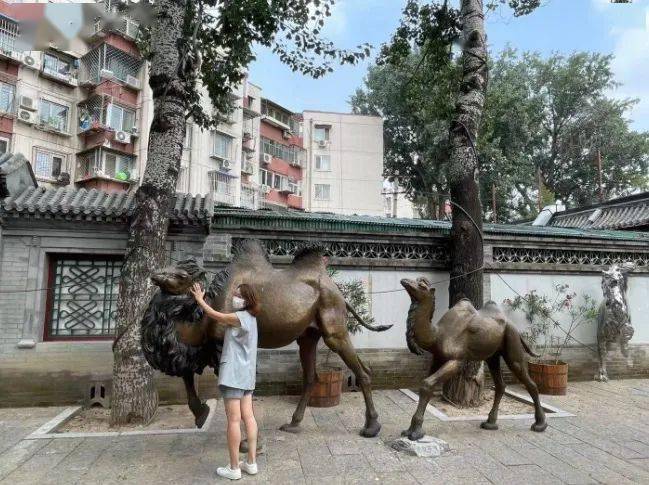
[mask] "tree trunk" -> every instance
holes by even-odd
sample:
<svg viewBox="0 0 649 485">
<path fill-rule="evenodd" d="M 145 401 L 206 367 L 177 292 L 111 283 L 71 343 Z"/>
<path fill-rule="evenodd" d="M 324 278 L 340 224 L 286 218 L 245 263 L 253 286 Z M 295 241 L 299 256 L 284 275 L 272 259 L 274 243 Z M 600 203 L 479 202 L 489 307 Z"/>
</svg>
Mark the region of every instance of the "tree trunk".
<svg viewBox="0 0 649 485">
<path fill-rule="evenodd" d="M 131 422 L 148 423 L 154 416 L 158 403 L 158 395 L 155 387 L 153 370 L 145 360 L 140 343 L 140 321 L 153 292 L 149 279 L 150 274 L 165 262 L 165 245 L 167 233 L 169 208 L 174 196 L 184 140 L 187 105 L 181 77 L 180 60 L 180 42 L 185 28 L 186 0 L 156 0 L 154 7 L 155 16 L 151 32 L 151 46 L 152 52 L 149 83 L 153 91 L 154 115 L 150 131 L 147 161 L 142 183 L 136 194 L 136 205 L 130 224 L 126 253 L 121 275 L 117 308 L 117 336 L 114 346 L 113 387 L 111 403 L 111 426 L 117 426 Z"/>
<path fill-rule="evenodd" d="M 481 235 L 482 227 L 482 215 L 479 188 L 477 181 L 478 163 L 474 147 L 483 111 L 488 78 L 487 53 L 485 43 L 484 14 L 482 0 L 461 0 L 461 11 L 463 47 L 462 56 L 463 73 L 454 118 L 449 133 L 450 144 L 448 178 L 453 205 L 452 212 L 453 217 L 451 233 L 452 254 L 451 259 L 451 278 L 449 289 L 449 305 L 453 305 L 463 298 L 467 298 L 479 309 L 483 302 L 482 270 L 483 260 L 483 251 Z M 483 383 L 482 363 L 465 363 L 461 374 L 444 386 L 444 394 L 450 401 L 463 406 L 473 406 L 479 404 Z"/>
</svg>

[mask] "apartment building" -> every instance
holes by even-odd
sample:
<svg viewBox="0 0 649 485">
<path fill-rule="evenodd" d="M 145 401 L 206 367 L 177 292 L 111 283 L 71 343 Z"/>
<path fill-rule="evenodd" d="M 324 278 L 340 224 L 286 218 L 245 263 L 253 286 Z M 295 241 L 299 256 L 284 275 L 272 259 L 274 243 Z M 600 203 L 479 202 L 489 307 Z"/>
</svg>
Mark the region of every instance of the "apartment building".
<svg viewBox="0 0 649 485">
<path fill-rule="evenodd" d="M 122 18 L 118 23 L 97 19 L 89 33 L 61 47 L 51 43 L 44 51 L 22 51 L 18 45 L 18 23 L 26 19 L 47 21 L 47 2 L 28 4 L 11 4 L 0 1 L 0 153 L 9 151 L 21 153 L 29 160 L 40 185 L 85 187 L 113 191 L 129 190 L 139 183 L 146 163 L 149 129 L 153 114 L 152 94 L 148 84 L 146 66 L 135 42 L 139 26 L 133 19 Z M 383 215 L 382 184 L 382 123 L 381 118 L 313 111 L 296 113 L 263 96 L 262 89 L 246 79 L 233 90 L 234 110 L 214 129 L 201 128 L 190 120 L 188 124 L 177 189 L 190 194 L 211 194 L 217 204 L 244 207 Z M 103 12 L 115 12 L 118 0 L 105 0 L 96 3 Z M 206 113 L 213 110 L 205 91 L 202 97 Z M 56 26 L 48 25 L 49 31 L 56 33 Z"/>
<path fill-rule="evenodd" d="M 317 111 L 303 111 L 303 137 L 307 155 L 303 193 L 305 202 L 304 208 L 309 211 L 323 211 L 344 214 L 385 215 L 382 192 L 383 176 L 383 123 L 380 117 Z"/>
<path fill-rule="evenodd" d="M 45 51 L 22 51 L 17 48 L 18 22 L 27 19 L 45 21 L 47 3 L 25 4 L 0 3 L 0 151 L 21 152 L 30 162 L 39 183 L 64 186 L 73 183 L 80 187 L 97 188 L 111 191 L 127 189 L 138 182 L 143 158 L 139 152 L 147 133 L 142 128 L 149 125 L 150 119 L 146 114 L 146 96 L 143 92 L 143 61 L 135 43 L 138 24 L 126 18 L 111 27 L 100 21 L 95 24 L 89 37 L 83 40 L 75 39 L 64 49 L 52 43 Z M 108 10 L 115 9 L 108 0 L 97 4 Z"/>
</svg>

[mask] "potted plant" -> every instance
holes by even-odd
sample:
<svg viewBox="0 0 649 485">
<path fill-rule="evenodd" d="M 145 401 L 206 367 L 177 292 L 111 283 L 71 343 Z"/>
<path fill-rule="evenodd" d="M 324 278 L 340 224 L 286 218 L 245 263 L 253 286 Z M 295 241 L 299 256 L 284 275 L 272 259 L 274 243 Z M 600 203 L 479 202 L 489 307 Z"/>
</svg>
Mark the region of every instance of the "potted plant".
<svg viewBox="0 0 649 485">
<path fill-rule="evenodd" d="M 344 371 L 339 365 L 328 363 L 332 352 L 329 348 L 324 364 L 318 366 L 317 378 L 309 402 L 309 406 L 318 407 L 331 407 L 339 404 L 342 390 Z M 375 319 L 370 315 L 368 298 L 362 281 L 358 279 L 348 281 L 336 281 L 337 285 L 345 299 L 368 324 L 373 324 Z M 348 312 L 346 323 L 349 333 L 353 335 L 362 331 L 362 326 Z M 329 275 L 333 278 L 338 272 L 332 268 L 328 268 Z"/>
<path fill-rule="evenodd" d="M 528 366 L 530 376 L 542 394 L 559 395 L 566 395 L 568 376 L 568 364 L 560 359 L 563 350 L 572 341 L 583 346 L 573 335 L 576 329 L 585 324 L 591 324 L 596 321 L 597 313 L 597 305 L 593 298 L 585 294 L 582 299 L 582 303 L 577 303 L 577 293 L 571 290 L 568 284 L 559 284 L 554 287 L 555 293 L 551 296 L 541 295 L 533 289 L 524 295 L 519 295 L 512 299 L 504 299 L 504 304 L 512 310 L 523 312 L 529 328 L 522 334 L 527 341 L 532 344 L 540 356 L 529 361 Z M 560 318 L 564 320 L 564 325 L 559 322 Z"/>
</svg>

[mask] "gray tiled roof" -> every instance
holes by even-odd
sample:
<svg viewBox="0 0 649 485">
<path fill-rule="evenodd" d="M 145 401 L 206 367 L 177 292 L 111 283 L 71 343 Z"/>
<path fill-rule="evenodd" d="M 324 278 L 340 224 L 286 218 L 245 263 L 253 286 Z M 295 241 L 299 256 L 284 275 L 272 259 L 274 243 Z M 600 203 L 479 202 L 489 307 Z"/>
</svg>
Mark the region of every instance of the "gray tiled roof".
<svg viewBox="0 0 649 485">
<path fill-rule="evenodd" d="M 649 191 L 627 197 L 615 199 L 607 202 L 557 213 L 553 216 L 548 225 L 555 227 L 565 227 L 585 229 L 635 229 L 649 226 Z"/>
<path fill-rule="evenodd" d="M 106 222 L 126 222 L 133 212 L 135 199 L 135 191 L 110 193 L 95 189 L 78 189 L 71 187 L 53 188 L 39 187 L 35 188 L 31 187 L 17 195 L 4 198 L 0 203 L 0 214 L 7 216 L 31 218 L 42 218 Z M 170 214 L 171 222 L 180 225 L 209 225 L 213 212 L 213 204 L 210 198 L 205 196 L 194 196 L 187 194 L 176 194 Z"/>
</svg>

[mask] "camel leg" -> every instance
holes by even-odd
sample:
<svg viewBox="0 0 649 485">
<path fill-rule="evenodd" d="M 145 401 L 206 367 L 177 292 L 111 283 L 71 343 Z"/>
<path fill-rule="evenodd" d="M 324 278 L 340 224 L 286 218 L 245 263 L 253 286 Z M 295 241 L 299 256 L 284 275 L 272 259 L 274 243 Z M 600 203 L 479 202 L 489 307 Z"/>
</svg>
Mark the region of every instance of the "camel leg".
<svg viewBox="0 0 649 485">
<path fill-rule="evenodd" d="M 437 384 L 441 384 L 457 373 L 461 367 L 461 361 L 457 360 L 450 360 L 443 364 L 434 374 L 423 380 L 419 393 L 419 399 L 417 408 L 412 418 L 409 429 L 402 432 L 402 436 L 407 436 L 410 440 L 415 441 L 421 439 L 424 435 L 422 428 L 425 410 L 432 396 L 434 388 Z"/>
<path fill-rule="evenodd" d="M 316 366 L 317 344 L 321 336 L 320 332 L 314 328 L 308 328 L 303 335 L 298 338 L 299 351 L 300 359 L 303 371 L 303 391 L 299 402 L 290 422 L 281 426 L 280 430 L 288 432 L 300 432 L 299 426 L 304 417 L 304 413 L 313 389 L 316 379 Z"/>
<path fill-rule="evenodd" d="M 533 400 L 535 408 L 535 423 L 531 426 L 531 431 L 542 432 L 547 428 L 547 424 L 544 411 L 540 403 L 538 389 L 536 385 L 529 376 L 526 363 L 524 359 L 518 360 L 512 360 L 508 354 L 504 356 L 507 365 L 517 378 L 526 388 Z"/>
<path fill-rule="evenodd" d="M 481 428 L 489 430 L 497 430 L 498 428 L 497 422 L 499 405 L 505 390 L 505 385 L 500 366 L 500 354 L 496 354 L 488 359 L 486 361 L 490 371 L 495 387 L 494 401 L 486 422 L 481 423 Z"/>
<path fill-rule="evenodd" d="M 607 382 L 608 380 L 606 365 L 608 349 L 608 345 L 604 337 L 600 336 L 598 339 L 598 350 L 599 366 L 599 370 L 598 375 L 595 376 L 596 380 L 603 382 Z"/>
<path fill-rule="evenodd" d="M 209 414 L 210 409 L 207 404 L 202 403 L 196 392 L 193 373 L 188 373 L 183 375 L 183 379 L 188 400 L 188 405 L 195 418 L 195 424 L 198 428 L 202 427 Z"/>
<path fill-rule="evenodd" d="M 358 356 L 344 327 L 344 331 L 334 334 L 324 335 L 324 342 L 330 349 L 338 354 L 346 365 L 354 374 L 357 382 L 360 386 L 363 394 L 366 406 L 365 425 L 360 434 L 365 437 L 374 437 L 379 433 L 381 426 L 378 420 L 378 414 L 374 405 L 371 390 L 371 378 L 369 370 L 363 363 Z"/>
</svg>

